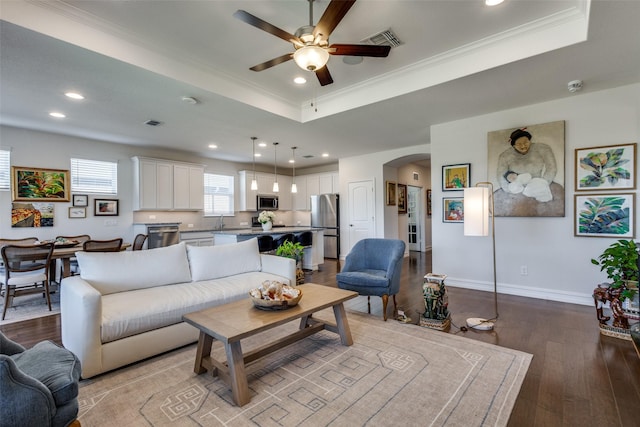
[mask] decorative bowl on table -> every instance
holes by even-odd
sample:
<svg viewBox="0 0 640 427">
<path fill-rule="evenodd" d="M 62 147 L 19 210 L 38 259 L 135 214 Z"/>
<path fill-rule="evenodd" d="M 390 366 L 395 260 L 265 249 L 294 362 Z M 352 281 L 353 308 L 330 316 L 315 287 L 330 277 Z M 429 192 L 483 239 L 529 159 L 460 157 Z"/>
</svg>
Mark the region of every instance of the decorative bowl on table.
<svg viewBox="0 0 640 427">
<path fill-rule="evenodd" d="M 249 293 L 251 299 L 255 307 L 262 310 L 281 310 L 290 308 L 298 304 L 302 296 L 302 290 L 289 286 L 277 281 L 272 281 L 266 280 L 258 288 L 252 289 Z"/>
</svg>

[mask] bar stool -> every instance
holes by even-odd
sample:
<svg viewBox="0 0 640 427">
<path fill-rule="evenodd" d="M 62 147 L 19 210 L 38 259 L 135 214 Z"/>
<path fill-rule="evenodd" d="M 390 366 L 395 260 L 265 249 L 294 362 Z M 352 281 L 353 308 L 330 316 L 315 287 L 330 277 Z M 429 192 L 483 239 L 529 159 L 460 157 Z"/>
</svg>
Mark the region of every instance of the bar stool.
<svg viewBox="0 0 640 427">
<path fill-rule="evenodd" d="M 294 243 L 295 238 L 293 234 L 294 233 L 286 233 L 288 234 L 284 234 L 280 237 L 274 242 L 274 249 L 276 249 L 286 241 L 288 240 L 289 242 Z"/>
<path fill-rule="evenodd" d="M 263 253 L 267 252 L 271 252 L 273 250 L 274 242 L 273 237 L 270 235 L 262 235 L 257 237 L 259 249 L 259 252 Z"/>
</svg>

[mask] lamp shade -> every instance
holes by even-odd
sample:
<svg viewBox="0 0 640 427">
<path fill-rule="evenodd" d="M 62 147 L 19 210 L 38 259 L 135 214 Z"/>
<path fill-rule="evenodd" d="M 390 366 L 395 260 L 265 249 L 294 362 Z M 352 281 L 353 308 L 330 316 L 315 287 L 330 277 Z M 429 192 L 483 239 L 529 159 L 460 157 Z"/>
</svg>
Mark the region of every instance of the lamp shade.
<svg viewBox="0 0 640 427">
<path fill-rule="evenodd" d="M 483 187 L 464 188 L 464 236 L 489 236 L 489 217 L 490 213 L 489 192 L 489 188 Z"/>
<path fill-rule="evenodd" d="M 293 55 L 293 59 L 300 68 L 311 71 L 315 71 L 325 66 L 329 59 L 329 53 L 324 49 L 318 46 L 308 45 L 309 46 L 304 46 L 296 50 Z"/>
</svg>

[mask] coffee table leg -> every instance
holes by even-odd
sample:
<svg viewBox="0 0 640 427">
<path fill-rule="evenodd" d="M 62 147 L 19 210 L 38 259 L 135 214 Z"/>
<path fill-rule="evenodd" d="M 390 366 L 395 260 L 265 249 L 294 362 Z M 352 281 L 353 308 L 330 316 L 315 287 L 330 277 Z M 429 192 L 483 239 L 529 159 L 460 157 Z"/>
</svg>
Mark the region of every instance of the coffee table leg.
<svg viewBox="0 0 640 427">
<path fill-rule="evenodd" d="M 234 342 L 225 344 L 225 349 L 226 353 L 232 391 L 234 401 L 238 406 L 242 406 L 250 402 L 250 396 L 241 345 L 239 341 Z"/>
<path fill-rule="evenodd" d="M 346 346 L 349 346 L 353 344 L 353 340 L 348 323 L 345 310 L 343 305 L 341 302 L 340 304 L 334 305 L 333 309 L 339 334 L 341 338 L 341 343 Z"/>
<path fill-rule="evenodd" d="M 202 362 L 203 358 L 210 356 L 212 346 L 213 338 L 200 330 L 199 340 L 198 340 L 196 356 L 194 367 L 194 372 L 197 374 L 202 374 L 208 370 L 203 366 Z"/>
</svg>

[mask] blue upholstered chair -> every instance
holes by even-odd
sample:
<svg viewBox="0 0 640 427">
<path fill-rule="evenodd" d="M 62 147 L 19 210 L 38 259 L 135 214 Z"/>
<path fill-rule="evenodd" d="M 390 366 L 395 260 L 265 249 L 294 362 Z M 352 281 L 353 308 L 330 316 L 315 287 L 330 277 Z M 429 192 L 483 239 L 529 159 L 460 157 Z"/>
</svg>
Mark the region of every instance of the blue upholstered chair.
<svg viewBox="0 0 640 427">
<path fill-rule="evenodd" d="M 11 426 L 69 426 L 75 422 L 78 414 L 78 383 L 81 372 L 80 362 L 72 352 L 49 341 L 40 342 L 31 348 L 26 349 L 0 333 L 0 427 Z"/>
<path fill-rule="evenodd" d="M 405 248 L 404 241 L 396 239 L 388 239 L 372 238 L 358 241 L 347 256 L 342 271 L 336 275 L 337 282 L 339 288 L 358 292 L 359 294 L 368 296 L 368 310 L 370 314 L 370 295 L 382 297 L 384 321 L 387 321 L 387 307 L 389 295 L 393 296 L 394 306 L 394 313 L 397 308 L 395 296 L 398 292 L 400 287 L 400 278 Z"/>
</svg>

